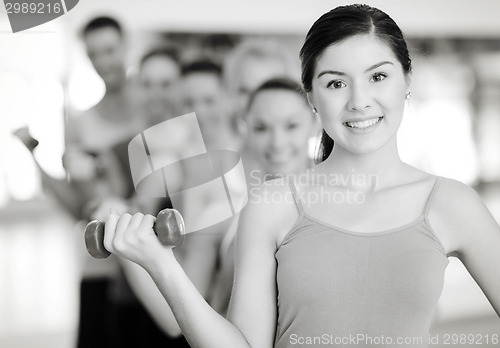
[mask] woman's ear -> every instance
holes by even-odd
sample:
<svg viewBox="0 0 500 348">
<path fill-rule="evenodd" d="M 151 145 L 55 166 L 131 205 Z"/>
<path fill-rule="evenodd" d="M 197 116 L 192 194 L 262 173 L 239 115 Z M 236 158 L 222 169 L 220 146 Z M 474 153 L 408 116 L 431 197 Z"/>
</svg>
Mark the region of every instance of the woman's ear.
<svg viewBox="0 0 500 348">
<path fill-rule="evenodd" d="M 320 117 L 313 117 L 311 130 L 312 132 L 312 136 L 317 136 L 322 133 L 323 128 Z M 312 96 L 309 92 L 306 95 L 307 102 L 312 111 L 314 115 L 315 116 L 319 116 L 317 110 L 314 106 L 314 104 L 312 100 Z"/>
<path fill-rule="evenodd" d="M 317 136 L 320 135 L 323 130 L 323 126 L 319 117 L 314 117 L 313 119 L 313 123 L 312 128 L 313 136 Z"/>
<path fill-rule="evenodd" d="M 314 104 L 312 96 L 309 92 L 307 93 L 306 94 L 306 98 L 309 105 L 311 109 L 314 114 L 317 114 L 317 110 L 314 106 Z"/>
<path fill-rule="evenodd" d="M 412 78 L 411 73 L 407 73 L 409 74 L 406 74 L 405 78 L 407 87 L 406 92 L 406 94 L 411 93 L 411 86 Z"/>
</svg>

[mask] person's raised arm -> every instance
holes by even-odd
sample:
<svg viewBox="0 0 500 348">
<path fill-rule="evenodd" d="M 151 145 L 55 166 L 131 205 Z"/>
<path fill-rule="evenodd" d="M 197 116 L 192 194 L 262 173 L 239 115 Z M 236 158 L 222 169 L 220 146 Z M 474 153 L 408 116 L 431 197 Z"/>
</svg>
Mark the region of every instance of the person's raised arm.
<svg viewBox="0 0 500 348">
<path fill-rule="evenodd" d="M 159 290 L 149 274 L 141 267 L 137 264 L 123 258 L 119 258 L 120 263 L 122 266 L 126 277 L 134 293 L 141 302 L 147 311 L 160 329 L 168 336 L 173 338 L 181 335 L 181 330 L 170 308 Z"/>
<path fill-rule="evenodd" d="M 214 233 L 203 233 L 197 234 L 193 233 L 186 236 L 182 245 L 174 251 L 176 258 L 201 295 L 205 298 L 210 290 L 210 285 L 215 268 L 216 259 L 220 236 Z M 181 335 L 181 331 L 172 311 L 154 282 L 148 273 L 141 266 L 122 258 L 118 258 L 123 267 L 126 276 L 134 293 L 138 298 L 156 323 L 169 337 L 177 337 Z"/>
<path fill-rule="evenodd" d="M 49 191 L 56 199 L 63 208 L 76 219 L 81 218 L 81 210 L 84 202 L 79 195 L 74 192 L 73 186 L 65 179 L 56 178 L 47 173 L 43 167 L 39 162 L 35 154 L 36 148 L 38 145 L 38 141 L 32 137 L 27 127 L 23 127 L 18 129 L 13 133 L 26 147 L 29 150 L 33 160 L 39 172 L 43 188 Z"/>
<path fill-rule="evenodd" d="M 449 254 L 458 257 L 482 290 L 498 315 L 500 316 L 500 227 L 478 194 L 471 188 L 455 180 L 445 179 L 440 185 L 440 189 L 434 200 L 432 208 L 429 213 L 429 219 L 433 227 L 443 239 L 447 245 Z"/>
<path fill-rule="evenodd" d="M 236 279 L 228 321 L 210 307 L 183 270 L 175 258 L 171 248 L 162 246 L 159 242 L 152 229 L 155 218 L 150 215 L 135 214 L 134 216 L 127 214 L 120 215 L 110 214 L 106 223 L 105 238 L 104 244 L 107 250 L 117 255 L 128 259 L 142 266 L 151 276 L 171 308 L 184 335 L 192 347 L 247 347 L 264 348 L 273 346 L 276 323 L 276 262 L 274 258 L 276 247 L 275 231 L 283 229 L 285 224 L 277 206 L 263 201 L 259 203 L 249 203 L 242 214 L 237 239 Z"/>
</svg>

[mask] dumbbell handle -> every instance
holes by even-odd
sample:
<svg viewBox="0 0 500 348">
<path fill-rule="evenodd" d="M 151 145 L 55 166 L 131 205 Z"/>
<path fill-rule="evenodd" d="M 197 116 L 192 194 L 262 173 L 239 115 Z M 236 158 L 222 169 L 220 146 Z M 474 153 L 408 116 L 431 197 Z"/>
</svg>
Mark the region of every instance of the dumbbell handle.
<svg viewBox="0 0 500 348">
<path fill-rule="evenodd" d="M 158 213 L 153 229 L 163 245 L 170 246 L 180 246 L 183 242 L 185 231 L 185 227 L 183 219 L 180 213 L 174 209 L 164 209 Z M 106 258 L 111 254 L 104 248 L 104 229 L 105 225 L 104 221 L 94 220 L 87 224 L 85 231 L 85 242 L 87 250 L 92 257 L 101 259 Z"/>
</svg>

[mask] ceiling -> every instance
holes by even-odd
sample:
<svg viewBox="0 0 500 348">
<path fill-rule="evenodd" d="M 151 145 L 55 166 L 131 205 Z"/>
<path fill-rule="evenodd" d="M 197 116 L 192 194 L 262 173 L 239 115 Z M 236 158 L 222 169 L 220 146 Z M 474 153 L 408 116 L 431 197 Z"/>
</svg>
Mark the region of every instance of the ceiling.
<svg viewBox="0 0 500 348">
<path fill-rule="evenodd" d="M 161 0 L 81 0 L 76 7 L 61 19 L 68 28 L 75 31 L 92 16 L 105 13 L 118 17 L 131 30 L 151 30 L 199 32 L 266 32 L 304 34 L 310 26 L 320 15 L 336 6 L 345 4 L 350 2 L 331 0 Z M 407 35 L 416 36 L 500 38 L 500 21 L 498 17 L 500 10 L 500 0 L 366 0 L 365 3 L 378 7 L 391 15 Z"/>
</svg>

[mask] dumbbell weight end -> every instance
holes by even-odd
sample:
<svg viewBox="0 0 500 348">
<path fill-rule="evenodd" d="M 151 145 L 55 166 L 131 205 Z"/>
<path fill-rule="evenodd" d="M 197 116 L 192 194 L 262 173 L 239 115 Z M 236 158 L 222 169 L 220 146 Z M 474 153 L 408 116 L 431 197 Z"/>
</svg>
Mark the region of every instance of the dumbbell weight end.
<svg viewBox="0 0 500 348">
<path fill-rule="evenodd" d="M 160 211 L 153 226 L 154 231 L 163 245 L 177 247 L 181 245 L 183 241 L 185 232 L 185 225 L 181 214 L 176 209 L 165 209 Z M 105 225 L 104 221 L 94 220 L 87 224 L 85 231 L 85 242 L 87 250 L 92 257 L 102 259 L 106 258 L 111 254 L 104 248 L 104 231 Z"/>
</svg>

